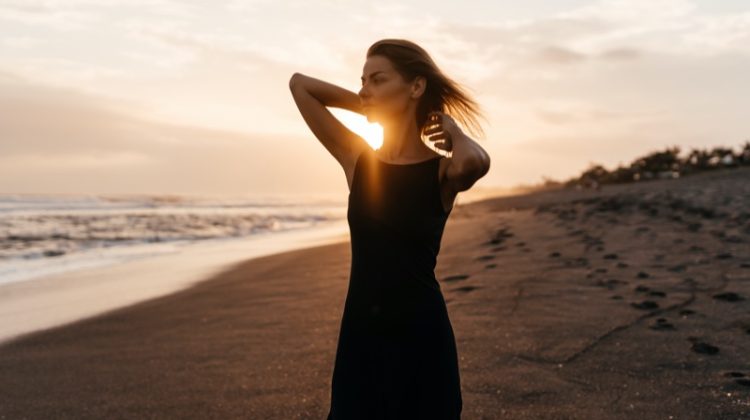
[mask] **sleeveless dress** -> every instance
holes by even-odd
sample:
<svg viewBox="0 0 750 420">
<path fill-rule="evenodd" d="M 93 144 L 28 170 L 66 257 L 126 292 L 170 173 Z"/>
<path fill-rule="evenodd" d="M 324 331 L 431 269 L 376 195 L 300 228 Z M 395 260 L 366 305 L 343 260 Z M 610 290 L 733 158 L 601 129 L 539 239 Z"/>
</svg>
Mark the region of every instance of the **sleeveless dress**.
<svg viewBox="0 0 750 420">
<path fill-rule="evenodd" d="M 450 213 L 444 210 L 440 196 L 439 167 L 441 156 L 410 164 L 394 164 L 381 161 L 372 149 L 367 148 L 357 157 L 349 196 L 347 217 L 349 226 L 352 257 L 350 277 L 339 334 L 332 378 L 330 407 L 327 420 L 461 419 L 462 401 L 456 345 L 444 298 L 434 272 L 445 223 Z"/>
</svg>

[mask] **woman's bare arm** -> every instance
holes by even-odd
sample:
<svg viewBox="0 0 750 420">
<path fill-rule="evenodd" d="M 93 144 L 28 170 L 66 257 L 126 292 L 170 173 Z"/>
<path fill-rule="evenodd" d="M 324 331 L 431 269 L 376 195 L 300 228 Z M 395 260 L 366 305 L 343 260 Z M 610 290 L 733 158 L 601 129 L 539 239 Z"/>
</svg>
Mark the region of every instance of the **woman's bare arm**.
<svg viewBox="0 0 750 420">
<path fill-rule="evenodd" d="M 327 108 L 328 106 L 345 109 L 355 112 L 362 113 L 359 96 L 353 92 L 321 80 L 298 73 L 294 73 L 290 79 L 289 86 L 296 104 L 308 126 L 316 137 L 346 170 L 352 163 L 367 144 L 363 138 L 350 130 L 339 121 Z"/>
<path fill-rule="evenodd" d="M 451 159 L 449 159 L 445 174 L 445 180 L 454 194 L 467 190 L 472 187 L 474 183 L 488 172 L 490 167 L 490 158 L 487 152 L 475 141 L 463 132 L 451 116 L 436 111 L 439 116 L 436 121 L 437 127 L 429 128 L 426 133 L 438 133 L 435 140 L 444 140 L 443 146 L 448 146 L 452 151 Z"/>
<path fill-rule="evenodd" d="M 296 73 L 292 76 L 297 78 L 296 82 L 301 85 L 314 97 L 326 106 L 344 109 L 361 114 L 364 114 L 359 96 L 353 92 L 319 79 L 298 73 Z"/>
<path fill-rule="evenodd" d="M 446 171 L 446 177 L 454 192 L 458 192 L 467 190 L 472 187 L 474 183 L 488 172 L 490 167 L 490 158 L 488 154 L 479 144 L 464 133 L 458 128 L 451 131 L 452 139 L 452 157 Z"/>
</svg>

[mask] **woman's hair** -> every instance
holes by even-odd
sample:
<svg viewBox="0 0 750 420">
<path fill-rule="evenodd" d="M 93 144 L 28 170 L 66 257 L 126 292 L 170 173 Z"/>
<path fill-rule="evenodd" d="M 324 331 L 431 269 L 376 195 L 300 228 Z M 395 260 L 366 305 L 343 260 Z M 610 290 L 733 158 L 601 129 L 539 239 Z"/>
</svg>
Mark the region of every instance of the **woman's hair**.
<svg viewBox="0 0 750 420">
<path fill-rule="evenodd" d="M 466 91 L 462 86 L 444 74 L 438 67 L 426 51 L 415 43 L 402 39 L 382 39 L 371 45 L 367 52 L 367 58 L 374 55 L 384 56 L 392 62 L 396 71 L 408 82 L 412 82 L 418 75 L 426 78 L 426 87 L 417 107 L 416 114 L 416 122 L 418 127 L 423 127 L 430 112 L 438 111 L 451 115 L 475 136 L 484 134 L 477 117 L 484 118 L 479 105 Z"/>
</svg>

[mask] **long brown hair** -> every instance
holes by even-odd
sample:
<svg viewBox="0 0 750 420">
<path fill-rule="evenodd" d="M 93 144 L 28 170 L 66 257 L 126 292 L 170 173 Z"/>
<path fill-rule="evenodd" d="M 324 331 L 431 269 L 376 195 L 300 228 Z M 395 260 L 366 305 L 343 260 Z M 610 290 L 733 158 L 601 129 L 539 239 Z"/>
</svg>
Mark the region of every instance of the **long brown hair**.
<svg viewBox="0 0 750 420">
<path fill-rule="evenodd" d="M 477 117 L 481 117 L 486 120 L 477 102 L 467 93 L 466 89 L 443 73 L 424 49 L 413 42 L 403 39 L 381 39 L 370 46 L 367 52 L 367 58 L 373 55 L 382 55 L 389 59 L 398 73 L 409 83 L 419 76 L 426 77 L 426 87 L 417 107 L 416 114 L 417 127 L 422 128 L 425 123 L 430 112 L 439 111 L 448 114 L 464 126 L 473 135 L 483 137 L 484 133 Z"/>
</svg>

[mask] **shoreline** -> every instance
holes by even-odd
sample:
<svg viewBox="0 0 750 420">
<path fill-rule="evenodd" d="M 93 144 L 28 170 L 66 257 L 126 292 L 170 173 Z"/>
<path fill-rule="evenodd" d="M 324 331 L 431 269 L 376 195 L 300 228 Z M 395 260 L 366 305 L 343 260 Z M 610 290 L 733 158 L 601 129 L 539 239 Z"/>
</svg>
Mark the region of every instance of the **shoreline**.
<svg viewBox="0 0 750 420">
<path fill-rule="evenodd" d="M 147 257 L 107 264 L 103 266 L 83 267 L 0 284 L 0 345 L 27 335 L 51 328 L 63 326 L 177 292 L 213 278 L 230 269 L 235 265 L 261 257 L 340 242 L 349 242 L 348 224 L 345 218 L 327 226 L 298 229 L 281 232 L 265 233 L 246 238 L 216 240 L 182 246 L 177 253 L 155 254 Z M 507 196 L 471 196 L 468 202 L 456 201 L 463 207 Z M 203 252 L 212 252 L 215 258 L 206 258 Z M 231 252 L 232 257 L 215 255 Z M 164 273 L 164 267 L 172 273 Z M 158 279 L 153 273 L 159 272 Z"/>
<path fill-rule="evenodd" d="M 348 230 L 343 220 L 322 226 L 261 234 L 246 238 L 226 239 L 192 244 L 181 247 L 177 253 L 151 256 L 104 266 L 67 271 L 20 281 L 0 284 L 0 345 L 6 342 L 30 333 L 64 325 L 179 291 L 212 278 L 236 264 L 259 257 L 348 240 Z"/>
</svg>

